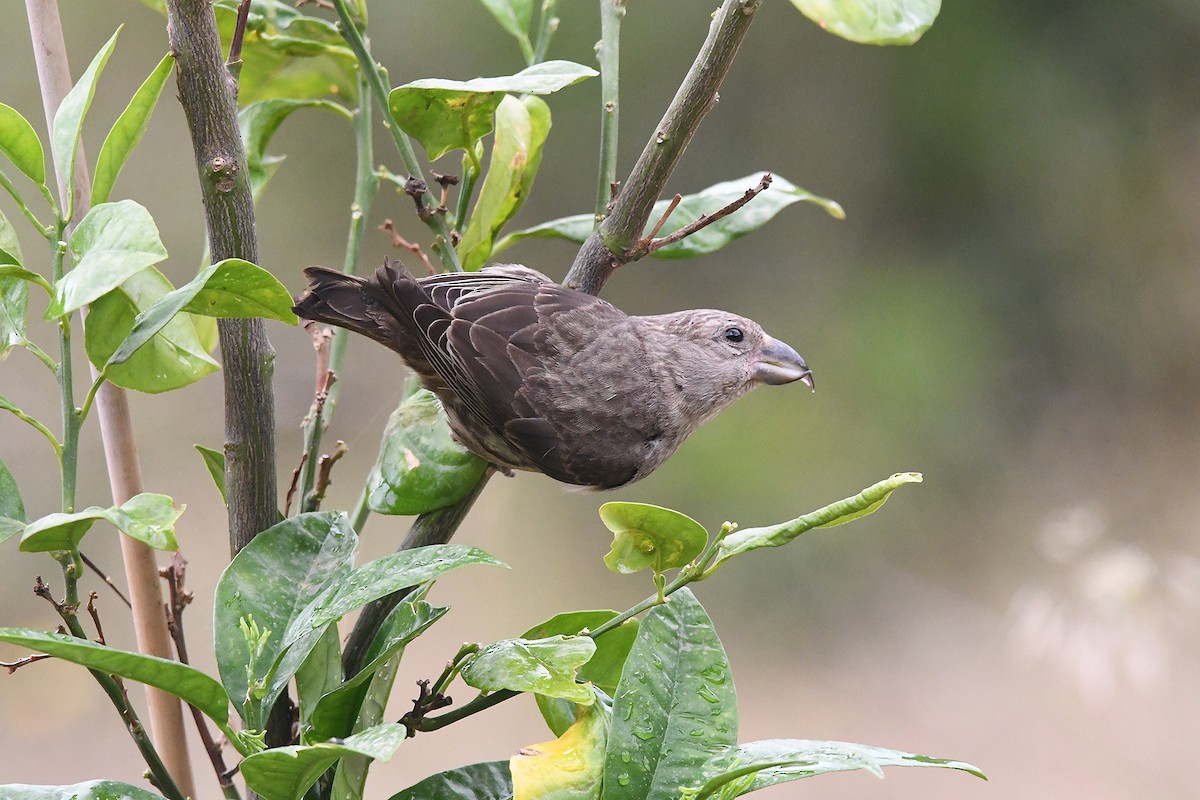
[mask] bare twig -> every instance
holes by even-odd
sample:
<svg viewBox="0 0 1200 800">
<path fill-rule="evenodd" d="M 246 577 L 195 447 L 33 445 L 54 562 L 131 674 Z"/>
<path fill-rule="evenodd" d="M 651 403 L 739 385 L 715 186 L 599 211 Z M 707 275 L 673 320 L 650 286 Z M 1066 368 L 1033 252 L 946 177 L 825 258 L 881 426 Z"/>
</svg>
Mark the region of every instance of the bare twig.
<svg viewBox="0 0 1200 800">
<path fill-rule="evenodd" d="M 304 511 L 308 512 L 318 510 L 331 482 L 331 471 L 334 464 L 349 451 L 344 441 L 338 440 L 332 453 L 320 456 L 317 478 L 312 490 L 306 497 L 304 503 Z"/>
<path fill-rule="evenodd" d="M 419 257 L 429 274 L 436 274 L 437 271 L 423 251 L 419 244 L 407 241 L 396 229 L 393 222 L 389 217 L 376 229 L 389 235 L 391 239 L 392 246 L 398 249 L 405 249 Z M 452 232 L 452 239 L 456 239 L 458 232 Z"/>
<path fill-rule="evenodd" d="M 293 471 L 289 487 L 285 496 L 285 503 L 283 513 L 285 517 L 290 516 L 290 508 L 297 492 L 301 473 L 308 460 L 308 452 L 303 452 L 297 465 Z"/>
<path fill-rule="evenodd" d="M 183 612 L 193 599 L 193 594 L 185 588 L 185 578 L 187 563 L 182 554 L 176 552 L 169 567 L 165 568 L 162 573 L 167 582 L 169 599 L 164 608 L 168 626 L 180 663 L 188 664 L 189 660 L 182 619 Z M 232 772 L 225 764 L 220 744 L 215 741 L 201 712 L 189 704 L 194 723 L 225 797 L 238 796 L 232 780 Z"/>
<path fill-rule="evenodd" d="M 95 572 L 97 576 L 101 578 L 126 606 L 132 608 L 131 603 L 115 584 L 111 577 L 104 572 L 93 562 L 84 553 L 80 552 L 80 557 L 88 568 Z"/>
<path fill-rule="evenodd" d="M 644 248 L 647 255 L 661 248 L 679 241 L 713 223 L 735 212 L 771 185 L 772 175 L 766 172 L 756 186 L 746 190 L 742 196 L 711 214 L 701 215 L 698 219 L 660 239 L 653 238 L 657 233 L 666 219 L 679 203 L 680 196 L 676 195 L 667 212 L 649 236 L 639 242 L 637 249 Z"/>
<path fill-rule="evenodd" d="M 649 234 L 641 240 L 641 244 L 648 245 L 657 235 L 668 219 L 678 206 L 682 199 L 681 194 L 675 194 L 671 201 Z"/>
<path fill-rule="evenodd" d="M 238 7 L 234 31 L 231 38 L 229 52 L 225 65 L 232 70 L 241 64 L 241 55 L 249 12 L 252 0 L 241 0 Z"/>
<path fill-rule="evenodd" d="M 654 204 L 703 118 L 716 102 L 718 90 L 737 53 L 762 0 L 725 0 L 714 16 L 707 37 L 677 93 L 647 143 L 607 217 L 585 242 L 563 283 L 586 293 L 597 294 L 616 268 L 643 255 L 631 251 L 642 236 Z"/>
<path fill-rule="evenodd" d="M 93 622 L 97 635 L 97 643 L 102 644 L 106 644 L 102 626 L 100 620 L 98 611 L 95 605 L 95 602 L 98 596 L 94 590 L 89 593 L 86 608 Z"/>
<path fill-rule="evenodd" d="M 13 662 L 8 662 L 0 661 L 0 666 L 6 669 L 9 674 L 13 674 L 17 669 L 39 661 L 53 657 L 45 654 L 32 654 L 32 655 L 21 658 Z"/>
</svg>

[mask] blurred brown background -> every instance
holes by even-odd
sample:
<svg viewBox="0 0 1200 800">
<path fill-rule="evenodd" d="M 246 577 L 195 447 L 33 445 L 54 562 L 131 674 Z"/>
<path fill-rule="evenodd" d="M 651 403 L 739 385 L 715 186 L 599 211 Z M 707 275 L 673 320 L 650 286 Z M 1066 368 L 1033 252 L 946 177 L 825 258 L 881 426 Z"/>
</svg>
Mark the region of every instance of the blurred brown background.
<svg viewBox="0 0 1200 800">
<path fill-rule="evenodd" d="M 978 0 L 948 3 L 935 27 L 913 48 L 858 47 L 823 33 L 785 2 L 766 3 L 720 96 L 670 186 L 681 193 L 767 169 L 844 204 L 849 218 L 839 224 L 811 206 L 791 206 L 768 228 L 702 260 L 635 263 L 615 275 L 604 297 L 633 313 L 715 305 L 750 314 L 803 353 L 816 372 L 816 396 L 794 386 L 756 392 L 706 427 L 651 479 L 607 496 L 571 493 L 538 475 L 493 480 L 458 537 L 508 561 L 513 571 L 465 571 L 442 580 L 431 599 L 455 610 L 407 653 L 395 695 L 398 717 L 422 677 L 436 674 L 461 641 L 510 637 L 562 609 L 627 607 L 647 594 L 648 580 L 614 576 L 600 562 L 610 540 L 595 511 L 608 498 L 654 502 L 684 511 L 713 530 L 726 518 L 746 525 L 774 523 L 840 498 L 901 469 L 923 471 L 926 483 L 899 492 L 879 515 L 737 561 L 697 591 L 721 632 L 741 692 L 741 740 L 786 737 L 850 740 L 975 762 L 992 782 L 938 771 L 892 769 L 882 783 L 865 774 L 835 775 L 772 790 L 772 796 L 910 798 L 1200 797 L 1189 762 L 1200 710 L 1194 689 L 1197 659 L 1200 316 L 1195 257 L 1200 243 L 1200 6 L 1189 0 Z M 143 767 L 106 700 L 82 669 L 49 661 L 0 677 L 0 782 L 66 783 L 100 777 L 138 781 Z M 187 623 L 197 663 L 211 672 L 211 591 L 227 556 L 223 511 L 192 444 L 221 446 L 221 381 L 215 376 L 171 395 L 131 397 L 148 487 L 189 505 L 178 530 L 197 598 Z M 259 207 L 261 262 L 297 291 L 306 264 L 341 264 L 353 171 L 351 133 L 328 115 L 301 112 L 283 126 L 271 151 L 289 155 Z M 475 0 L 372 5 L 372 47 L 396 84 L 419 78 L 510 74 L 523 66 L 517 48 Z M 631 2 L 623 33 L 621 175 L 628 170 L 704 36 L 712 3 Z M 190 146 L 172 86 L 113 195 L 133 197 L 153 212 L 171 256 L 163 269 L 178 285 L 193 274 L 202 249 L 202 217 Z M 76 75 L 121 21 L 127 25 L 98 91 L 84 143 L 93 159 L 108 126 L 165 49 L 164 19 L 135 2 L 62 2 Z M 531 702 L 524 699 L 407 744 L 372 776 L 371 797 L 384 797 L 436 769 L 501 757 L 548 737 Z M 600 82 L 592 80 L 549 98 L 555 124 L 535 190 L 516 227 L 591 209 Z M 349 442 L 326 507 L 351 507 L 403 381 L 397 358 L 367 341 L 353 341 L 332 438 Z M 313 381 L 308 336 L 273 322 L 281 481 L 294 466 Z M 57 509 L 57 473 L 47 446 L 29 427 L 0 416 L 0 449 L 35 517 Z M 22 3 L 0 0 L 0 98 L 44 129 Z M 0 624 L 54 627 L 51 611 L 29 593 L 35 574 L 59 584 L 56 564 L 7 542 L 0 557 Z M 55 421 L 53 380 L 26 352 L 0 364 L 2 394 Z M 598 29 L 594 4 L 565 3 L 550 56 L 592 64 Z M 79 505 L 110 503 L 95 424 L 85 430 Z M 504 254 L 561 278 L 575 250 L 564 243 L 536 243 Z M 363 559 L 391 551 L 408 521 L 373 516 L 363 536 Z M 385 189 L 374 210 L 419 238 L 408 200 Z M 86 551 L 115 574 L 121 569 L 115 536 L 97 525 Z M 5 196 L 0 206 L 18 228 L 30 265 L 46 266 L 45 250 Z M 101 594 L 109 642 L 128 647 L 133 639 L 115 598 Z M 362 262 L 369 269 L 389 251 L 385 236 L 370 233 Z M 202 795 L 218 795 L 198 745 L 193 751 Z M 401 171 L 386 136 L 378 136 L 377 160 Z M 52 344 L 49 327 L 34 324 L 34 340 Z"/>
</svg>

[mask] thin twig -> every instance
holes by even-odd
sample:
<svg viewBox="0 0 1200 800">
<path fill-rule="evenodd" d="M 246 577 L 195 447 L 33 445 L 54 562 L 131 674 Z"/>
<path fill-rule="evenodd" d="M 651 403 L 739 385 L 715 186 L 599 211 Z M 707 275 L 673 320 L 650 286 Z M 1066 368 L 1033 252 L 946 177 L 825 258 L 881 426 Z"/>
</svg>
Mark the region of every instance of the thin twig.
<svg viewBox="0 0 1200 800">
<path fill-rule="evenodd" d="M 176 552 L 173 556 L 171 565 L 161 572 L 167 583 L 169 600 L 164 608 L 168 627 L 180 663 L 189 664 L 189 660 L 182 619 L 183 612 L 193 599 L 193 594 L 184 587 L 187 563 L 181 553 Z M 220 744 L 215 741 L 202 714 L 196 707 L 188 704 L 199 735 L 225 797 L 238 797 L 237 790 L 232 781 L 232 773 L 225 764 Z"/>
<path fill-rule="evenodd" d="M 130 601 L 120 590 L 111 578 L 105 573 L 93 562 L 84 553 L 80 552 L 80 556 L 87 567 L 97 574 L 110 588 L 126 606 L 132 608 Z"/>
<path fill-rule="evenodd" d="M 304 323 L 309 333 L 315 354 L 315 376 L 314 399 L 302 423 L 303 439 L 303 451 L 285 501 L 285 515 L 289 513 L 292 499 L 298 494 L 302 498 L 308 497 L 314 484 L 319 460 L 318 455 L 322 438 L 329 423 L 325 416 L 325 408 L 330 389 L 337 379 L 330 369 L 332 329 L 311 321 Z"/>
<path fill-rule="evenodd" d="M 21 658 L 13 662 L 8 662 L 0 661 L 0 666 L 6 669 L 9 674 L 13 674 L 17 669 L 30 664 L 53 657 L 46 654 L 32 654 L 32 655 Z"/>
<path fill-rule="evenodd" d="M 332 453 L 321 456 L 315 485 L 312 490 L 306 497 L 304 503 L 304 511 L 309 512 L 318 510 L 331 482 L 331 471 L 334 464 L 349 451 L 344 441 L 338 440 Z"/>
<path fill-rule="evenodd" d="M 769 173 L 765 173 L 757 185 L 745 191 L 741 197 L 709 215 L 701 215 L 698 219 L 660 239 L 653 239 L 666 219 L 678 204 L 680 196 L 676 196 L 667 212 L 651 234 L 639 243 L 639 247 L 644 247 L 647 255 L 661 248 L 674 243 L 735 212 L 770 186 L 773 176 Z"/>
<path fill-rule="evenodd" d="M 289 487 L 285 496 L 285 503 L 283 513 L 285 517 L 290 516 L 290 508 L 297 492 L 301 473 L 308 460 L 308 453 L 304 451 L 301 455 L 299 462 L 293 471 Z"/>
<path fill-rule="evenodd" d="M 389 217 L 376 229 L 387 234 L 391 237 L 392 246 L 398 249 L 404 249 L 417 255 L 430 274 L 436 274 L 437 271 L 423 251 L 419 244 L 407 241 L 396 229 L 393 222 Z M 458 236 L 455 231 L 452 236 Z"/>
<path fill-rule="evenodd" d="M 86 608 L 93 622 L 97 635 L 96 642 L 100 644 L 106 644 L 106 642 L 99 616 L 99 613 L 95 605 L 98 594 L 94 591 L 89 592 Z"/>
<path fill-rule="evenodd" d="M 676 194 L 672 199 L 652 230 L 642 241 L 643 244 L 649 244 L 657 235 L 668 219 L 678 206 L 682 199 L 681 194 Z"/>
<path fill-rule="evenodd" d="M 241 0 L 238 7 L 235 27 L 231 38 L 229 51 L 226 66 L 232 70 L 241 63 L 241 55 L 249 12 L 252 0 Z"/>
</svg>

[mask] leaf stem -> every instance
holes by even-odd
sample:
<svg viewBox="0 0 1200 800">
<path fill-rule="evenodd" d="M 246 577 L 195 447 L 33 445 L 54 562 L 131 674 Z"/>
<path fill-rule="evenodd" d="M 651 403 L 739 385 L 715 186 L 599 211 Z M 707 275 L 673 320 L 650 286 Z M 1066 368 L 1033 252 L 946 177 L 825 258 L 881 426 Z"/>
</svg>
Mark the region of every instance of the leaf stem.
<svg viewBox="0 0 1200 800">
<path fill-rule="evenodd" d="M 596 226 L 600 224 L 607 214 L 616 178 L 619 106 L 619 62 L 621 22 L 626 12 L 626 0 L 600 0 L 601 38 L 598 48 L 598 53 L 601 77 L 601 120 L 599 170 L 595 209 Z"/>
<path fill-rule="evenodd" d="M 20 420 L 30 425 L 45 437 L 55 451 L 56 455 L 61 459 L 63 447 L 62 443 L 56 437 L 44 424 L 35 418 L 27 414 L 22 410 L 0 396 L 0 407 L 10 412 Z"/>
<path fill-rule="evenodd" d="M 107 379 L 107 369 L 101 369 L 97 374 L 86 396 L 83 404 L 78 411 L 78 415 L 81 423 L 86 419 L 90 410 L 97 393 L 100 389 Z"/>
<path fill-rule="evenodd" d="M 32 341 L 24 340 L 21 344 L 24 348 L 39 360 L 49 369 L 53 372 L 57 371 L 57 364 L 48 354 Z"/>
<path fill-rule="evenodd" d="M 545 58 L 551 38 L 557 27 L 558 20 L 555 16 L 557 0 L 543 0 L 540 11 L 537 31 L 535 37 L 533 49 L 533 58 L 531 64 L 541 63 Z"/>
<path fill-rule="evenodd" d="M 42 224 L 27 205 L 14 185 L 4 172 L 0 170 L 0 186 L 7 190 L 17 204 L 22 213 L 41 235 L 48 240 L 55 235 L 55 229 Z M 51 207 L 54 208 L 55 204 L 51 201 Z"/>
<path fill-rule="evenodd" d="M 385 126 L 391 135 L 409 175 L 427 185 L 421 165 L 417 158 L 411 142 L 397 124 L 388 102 L 389 91 L 382 68 L 371 56 L 361 32 L 353 20 L 346 0 L 332 0 L 339 19 L 339 29 L 359 61 L 360 69 L 382 111 Z M 449 271 L 463 271 L 456 252 L 451 245 L 450 230 L 443 214 L 437 213 L 437 201 L 427 189 L 419 197 L 422 207 L 428 211 L 420 216 L 437 238 L 434 246 L 444 267 Z"/>
</svg>

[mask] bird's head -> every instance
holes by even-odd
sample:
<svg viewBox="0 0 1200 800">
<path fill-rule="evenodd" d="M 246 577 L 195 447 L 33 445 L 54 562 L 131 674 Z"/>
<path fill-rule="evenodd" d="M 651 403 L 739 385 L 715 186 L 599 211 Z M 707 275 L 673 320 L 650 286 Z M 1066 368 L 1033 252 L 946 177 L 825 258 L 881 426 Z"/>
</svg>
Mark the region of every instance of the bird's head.
<svg viewBox="0 0 1200 800">
<path fill-rule="evenodd" d="M 703 407 L 707 418 L 756 386 L 764 384 L 777 385 L 802 380 L 810 389 L 814 388 L 812 373 L 805 361 L 792 347 L 770 336 L 754 321 L 725 311 L 702 309 L 675 313 L 652 319 L 660 321 L 662 331 L 672 343 L 674 369 L 680 390 L 698 410 Z"/>
</svg>

